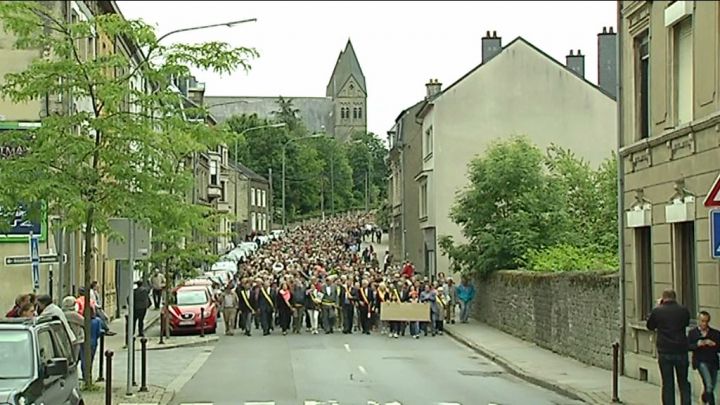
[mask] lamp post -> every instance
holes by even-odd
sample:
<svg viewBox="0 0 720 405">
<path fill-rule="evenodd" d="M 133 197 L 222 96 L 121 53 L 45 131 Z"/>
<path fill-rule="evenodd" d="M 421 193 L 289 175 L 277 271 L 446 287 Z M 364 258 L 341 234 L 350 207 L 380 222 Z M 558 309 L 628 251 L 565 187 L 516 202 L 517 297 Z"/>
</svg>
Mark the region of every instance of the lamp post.
<svg viewBox="0 0 720 405">
<path fill-rule="evenodd" d="M 371 160 L 371 156 L 369 148 L 368 148 L 366 172 L 365 175 L 365 208 L 366 212 L 369 212 L 369 198 L 370 180 Z M 354 144 L 360 144 L 364 142 L 361 140 L 356 140 L 351 143 Z"/>
<path fill-rule="evenodd" d="M 324 136 L 324 133 L 318 133 L 298 138 L 290 139 L 285 142 L 282 147 L 282 211 L 283 230 L 287 227 L 286 221 L 286 148 L 291 142 L 298 141 L 306 139 L 317 138 Z"/>
<path fill-rule="evenodd" d="M 178 29 L 169 32 L 159 37 L 156 42 L 159 42 L 164 39 L 172 35 L 179 33 L 198 30 L 218 27 L 225 26 L 230 28 L 236 25 L 249 22 L 255 22 L 258 20 L 255 18 L 250 18 L 252 19 L 247 19 L 207 25 L 190 27 Z"/>
</svg>

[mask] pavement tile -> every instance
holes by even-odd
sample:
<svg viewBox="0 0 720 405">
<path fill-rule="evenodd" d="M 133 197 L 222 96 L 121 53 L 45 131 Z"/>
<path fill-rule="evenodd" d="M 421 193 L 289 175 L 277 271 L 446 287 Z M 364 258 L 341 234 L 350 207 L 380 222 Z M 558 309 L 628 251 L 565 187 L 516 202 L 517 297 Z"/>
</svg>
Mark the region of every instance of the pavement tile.
<svg viewBox="0 0 720 405">
<path fill-rule="evenodd" d="M 611 388 L 612 375 L 611 371 L 587 365 L 576 360 L 559 355 L 482 323 L 471 320 L 469 324 L 445 324 L 446 333 L 462 343 L 499 364 L 517 376 L 538 385 L 570 397 L 582 400 L 590 404 L 611 404 L 612 393 Z M 624 377 L 619 378 L 619 399 L 625 404 L 633 405 L 658 404 L 660 399 L 660 387 L 655 385 Z"/>
</svg>

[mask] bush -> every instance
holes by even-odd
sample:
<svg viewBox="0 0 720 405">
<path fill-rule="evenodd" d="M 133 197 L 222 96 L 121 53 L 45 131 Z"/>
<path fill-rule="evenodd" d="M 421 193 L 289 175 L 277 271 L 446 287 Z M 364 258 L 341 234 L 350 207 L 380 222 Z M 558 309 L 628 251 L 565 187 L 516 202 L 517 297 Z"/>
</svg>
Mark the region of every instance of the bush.
<svg viewBox="0 0 720 405">
<path fill-rule="evenodd" d="M 532 271 L 547 272 L 584 271 L 607 270 L 618 270 L 619 264 L 617 255 L 613 253 L 599 252 L 597 250 L 565 244 L 560 244 L 543 249 L 529 249 L 524 258 L 525 268 Z"/>
</svg>

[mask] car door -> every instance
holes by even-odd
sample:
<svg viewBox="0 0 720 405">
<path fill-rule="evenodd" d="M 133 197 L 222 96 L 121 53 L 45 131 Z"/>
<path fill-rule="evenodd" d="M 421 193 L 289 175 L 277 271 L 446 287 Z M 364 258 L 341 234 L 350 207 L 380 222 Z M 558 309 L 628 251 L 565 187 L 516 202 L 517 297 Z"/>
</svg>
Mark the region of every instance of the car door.
<svg viewBox="0 0 720 405">
<path fill-rule="evenodd" d="M 43 387 L 43 391 L 35 403 L 38 405 L 45 405 L 66 404 L 62 394 L 61 381 L 64 385 L 64 380 L 59 376 L 44 377 L 44 367 L 54 358 L 63 357 L 60 352 L 56 349 L 52 332 L 49 326 L 44 326 L 38 329 L 37 334 L 38 347 L 37 348 Z"/>
<path fill-rule="evenodd" d="M 68 361 L 68 373 L 60 378 L 60 384 L 61 396 L 63 400 L 62 404 L 70 404 L 73 396 L 73 388 L 79 388 L 78 384 L 79 362 L 75 356 L 69 336 L 65 327 L 61 322 L 53 322 L 50 326 L 54 338 L 55 346 L 59 351 L 59 357 L 65 357 Z"/>
</svg>

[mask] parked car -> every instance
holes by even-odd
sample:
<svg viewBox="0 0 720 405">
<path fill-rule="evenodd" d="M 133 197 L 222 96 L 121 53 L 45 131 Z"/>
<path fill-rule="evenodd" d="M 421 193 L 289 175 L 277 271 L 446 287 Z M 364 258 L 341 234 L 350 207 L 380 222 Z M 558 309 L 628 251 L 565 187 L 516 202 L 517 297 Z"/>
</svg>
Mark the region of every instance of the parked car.
<svg viewBox="0 0 720 405">
<path fill-rule="evenodd" d="M 33 319 L 25 318 L 0 319 L 0 404 L 20 405 L 31 404 L 59 404 L 80 405 L 84 404 L 80 391 L 78 374 L 80 365 L 77 354 L 77 349 L 72 346 L 69 336 L 61 320 L 56 317 L 41 317 Z"/>
<path fill-rule="evenodd" d="M 200 332 L 201 329 L 210 333 L 215 333 L 217 327 L 218 315 L 218 307 L 207 286 L 199 285 L 185 285 L 174 288 L 172 292 L 170 305 L 168 306 L 169 316 L 169 328 L 170 334 Z M 205 318 L 201 318 L 201 312 Z"/>
</svg>

